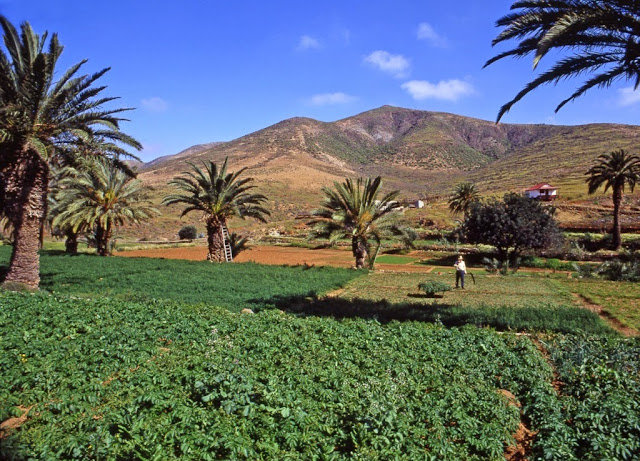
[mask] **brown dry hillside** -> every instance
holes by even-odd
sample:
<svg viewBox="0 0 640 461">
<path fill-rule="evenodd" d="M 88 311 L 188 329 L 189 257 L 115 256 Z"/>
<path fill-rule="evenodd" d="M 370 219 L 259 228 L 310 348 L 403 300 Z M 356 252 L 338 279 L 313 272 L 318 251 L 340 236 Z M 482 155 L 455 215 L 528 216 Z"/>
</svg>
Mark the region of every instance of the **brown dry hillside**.
<svg viewBox="0 0 640 461">
<path fill-rule="evenodd" d="M 154 199 L 157 203 L 168 190 L 167 181 L 189 167 L 185 162 L 221 161 L 228 156 L 231 169 L 246 168 L 264 193 L 270 197 L 275 220 L 290 218 L 296 214 L 318 205 L 321 187 L 348 176 L 359 175 L 383 175 L 388 187 L 398 188 L 407 196 L 437 195 L 446 196 L 457 181 L 470 179 L 478 183 L 483 191 L 495 193 L 521 189 L 536 182 L 552 182 L 564 188 L 565 197 L 575 200 L 584 198 L 586 190 L 582 185 L 585 170 L 596 155 L 617 148 L 636 150 L 640 143 L 640 126 L 604 124 L 573 126 L 496 124 L 492 122 L 451 114 L 385 106 L 347 118 L 329 123 L 306 118 L 292 118 L 231 141 L 194 146 L 176 155 L 162 157 L 144 165 L 139 178 L 155 188 Z M 176 222 L 177 209 L 168 209 L 161 221 Z"/>
</svg>

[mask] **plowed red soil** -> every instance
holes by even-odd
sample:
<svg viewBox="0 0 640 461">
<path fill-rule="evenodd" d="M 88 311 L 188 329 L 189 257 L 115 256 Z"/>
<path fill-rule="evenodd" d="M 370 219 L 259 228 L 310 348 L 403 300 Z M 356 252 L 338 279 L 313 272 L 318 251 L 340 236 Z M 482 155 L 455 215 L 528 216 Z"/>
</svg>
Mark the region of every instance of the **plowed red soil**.
<svg viewBox="0 0 640 461">
<path fill-rule="evenodd" d="M 354 259 L 349 250 L 333 249 L 321 249 L 315 250 L 304 248 L 259 245 L 251 248 L 239 254 L 235 260 L 237 262 L 254 262 L 262 264 L 279 265 L 305 265 L 347 267 L 354 267 Z M 163 248 L 123 251 L 115 253 L 117 256 L 128 257 L 141 257 L 192 260 L 206 260 L 207 248 L 203 246 L 193 246 L 195 247 Z M 376 264 L 376 270 L 404 272 L 429 273 L 434 267 L 404 264 Z"/>
</svg>

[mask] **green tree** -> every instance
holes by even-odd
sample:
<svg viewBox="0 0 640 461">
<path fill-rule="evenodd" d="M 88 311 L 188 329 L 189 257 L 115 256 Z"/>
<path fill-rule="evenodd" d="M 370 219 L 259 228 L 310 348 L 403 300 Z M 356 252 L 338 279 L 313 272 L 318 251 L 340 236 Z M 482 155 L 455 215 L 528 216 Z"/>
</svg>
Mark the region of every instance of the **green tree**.
<svg viewBox="0 0 640 461">
<path fill-rule="evenodd" d="M 461 230 L 464 237 L 470 243 L 492 245 L 498 252 L 498 256 L 505 268 L 510 264 L 516 263 L 520 254 L 525 250 L 543 249 L 551 245 L 560 235 L 553 214 L 553 209 L 542 205 L 540 201 L 512 193 L 504 195 L 502 200 L 490 200 L 484 203 L 476 202 L 470 208 Z"/>
<path fill-rule="evenodd" d="M 512 106 L 530 92 L 542 85 L 585 74 L 589 76 L 583 84 L 557 106 L 556 111 L 594 87 L 608 87 L 617 79 L 631 79 L 637 87 L 640 82 L 640 19 L 638 2 L 627 0 L 530 0 L 514 2 L 511 7 L 513 12 L 497 20 L 497 26 L 504 28 L 493 41 L 493 45 L 512 40 L 519 41 L 515 48 L 498 54 L 489 60 L 485 66 L 507 57 L 521 57 L 532 54 L 535 68 L 543 57 L 552 51 L 572 50 L 572 54 L 560 59 L 549 69 L 543 72 L 529 83 L 510 101 L 501 107 L 497 118 L 498 122 Z"/>
<path fill-rule="evenodd" d="M 182 217 L 193 211 L 201 212 L 206 226 L 208 243 L 208 250 L 207 261 L 225 262 L 223 229 L 231 217 L 238 217 L 244 219 L 248 217 L 265 223 L 270 213 L 262 205 L 267 199 L 264 195 L 251 192 L 257 186 L 251 185 L 253 178 L 238 179 L 247 168 L 228 173 L 227 166 L 228 158 L 226 157 L 221 167 L 212 161 L 204 164 L 202 169 L 191 163 L 192 171 L 182 172 L 183 176 L 178 176 L 168 183 L 184 193 L 170 194 L 163 199 L 164 205 L 179 204 L 187 205 L 180 216 Z"/>
<path fill-rule="evenodd" d="M 636 183 L 640 182 L 640 156 L 633 154 L 629 154 L 622 149 L 606 154 L 600 155 L 596 160 L 595 164 L 586 172 L 589 195 L 595 193 L 600 186 L 604 185 L 605 192 L 610 188 L 612 189 L 614 209 L 613 215 L 612 244 L 613 249 L 618 250 L 621 245 L 621 236 L 620 213 L 625 186 L 628 186 L 631 192 L 634 190 Z"/>
<path fill-rule="evenodd" d="M 356 268 L 363 268 L 368 258 L 372 268 L 383 239 L 395 236 L 403 236 L 406 232 L 398 224 L 398 210 L 400 206 L 396 200 L 399 192 L 395 191 L 383 195 L 381 191 L 382 180 L 379 176 L 375 178 L 346 179 L 343 183 L 335 182 L 333 188 L 326 187 L 322 188 L 325 198 L 322 208 L 312 211 L 315 218 L 309 223 L 314 226 L 311 236 L 327 238 L 332 242 L 345 238 L 351 239 L 352 253 L 355 258 Z"/>
<path fill-rule="evenodd" d="M 0 209 L 13 227 L 14 244 L 7 274 L 4 283 L 5 288 L 23 288 L 36 289 L 39 284 L 39 259 L 38 252 L 41 234 L 46 215 L 49 169 L 60 154 L 59 146 L 67 146 L 94 135 L 139 149 L 140 143 L 118 130 L 122 119 L 116 115 L 126 109 L 108 109 L 104 106 L 114 99 L 100 95 L 105 87 L 95 85 L 108 69 L 89 75 L 79 75 L 85 60 L 61 72 L 57 65 L 63 49 L 54 33 L 49 40 L 47 32 L 39 37 L 26 22 L 22 24 L 20 34 L 6 18 L 0 17 L 4 38 L 4 48 L 0 48 Z"/>
<path fill-rule="evenodd" d="M 121 169 L 127 175 L 134 177 L 135 173 L 124 163 L 117 159 L 123 155 L 132 156 L 120 146 L 113 143 L 108 140 L 93 136 L 95 137 L 84 139 L 74 145 L 57 147 L 58 151 L 55 161 L 50 167 L 50 177 L 47 220 L 53 235 L 65 238 L 65 252 L 72 255 L 77 253 L 79 236 L 89 230 L 85 224 L 76 228 L 72 224 L 65 223 L 54 226 L 52 224 L 55 217 L 65 211 L 65 207 L 63 198 L 65 194 L 64 186 L 61 186 L 61 180 L 66 179 L 65 184 L 73 184 L 73 180 L 82 172 L 91 170 L 94 166 L 96 159 L 109 158 L 114 167 Z"/>
<path fill-rule="evenodd" d="M 110 241 L 116 228 L 127 223 L 139 223 L 159 214 L 158 210 L 153 207 L 147 199 L 147 190 L 140 181 L 131 177 L 107 159 L 96 159 L 90 168 L 68 176 L 61 180 L 58 204 L 61 211 L 52 221 L 52 225 L 62 228 L 70 227 L 75 233 L 80 229 L 91 229 L 94 234 L 98 255 L 105 256 L 110 254 Z"/>
<path fill-rule="evenodd" d="M 464 182 L 457 185 L 449 199 L 449 207 L 452 212 L 457 213 L 462 213 L 466 216 L 471 205 L 476 202 L 479 201 L 480 197 L 476 187 L 473 183 Z"/>
</svg>

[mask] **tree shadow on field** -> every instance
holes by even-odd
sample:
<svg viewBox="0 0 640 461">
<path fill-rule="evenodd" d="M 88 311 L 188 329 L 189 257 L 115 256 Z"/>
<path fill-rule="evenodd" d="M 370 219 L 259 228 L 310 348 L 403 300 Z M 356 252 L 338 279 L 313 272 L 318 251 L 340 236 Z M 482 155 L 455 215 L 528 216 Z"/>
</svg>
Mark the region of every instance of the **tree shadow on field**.
<svg viewBox="0 0 640 461">
<path fill-rule="evenodd" d="M 333 317 L 337 319 L 354 318 L 375 319 L 381 322 L 398 321 L 413 321 L 434 322 L 439 321 L 448 326 L 459 326 L 467 324 L 474 324 L 484 326 L 488 324 L 487 322 L 478 322 L 471 311 L 458 305 L 443 303 L 434 303 L 430 304 L 420 303 L 391 303 L 385 300 L 375 301 L 356 298 L 352 299 L 346 299 L 335 297 L 318 298 L 313 292 L 308 295 L 284 296 L 279 295 L 266 299 L 255 299 L 248 301 L 256 305 L 256 310 L 275 308 L 293 314 L 305 316 L 314 316 Z"/>
<path fill-rule="evenodd" d="M 356 318 L 374 319 L 382 323 L 393 321 L 416 321 L 432 323 L 438 322 L 448 327 L 457 327 L 465 325 L 474 325 L 480 327 L 491 327 L 501 331 L 553 331 L 561 333 L 615 334 L 615 332 L 594 313 L 578 307 L 562 307 L 547 305 L 525 306 L 468 306 L 439 302 L 428 303 L 414 302 L 393 304 L 385 300 L 377 301 L 361 299 L 345 299 L 337 297 L 318 297 L 314 292 L 307 295 L 283 296 L 250 300 L 256 311 L 267 309 L 279 309 L 295 315 L 304 316 L 332 317 L 336 319 Z"/>
</svg>

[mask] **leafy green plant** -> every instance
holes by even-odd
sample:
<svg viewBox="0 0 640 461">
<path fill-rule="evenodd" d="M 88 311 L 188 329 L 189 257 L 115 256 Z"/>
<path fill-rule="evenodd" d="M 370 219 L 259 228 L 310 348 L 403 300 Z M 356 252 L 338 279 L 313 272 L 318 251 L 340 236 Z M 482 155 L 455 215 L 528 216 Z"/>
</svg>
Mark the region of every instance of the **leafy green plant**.
<svg viewBox="0 0 640 461">
<path fill-rule="evenodd" d="M 195 226 L 191 225 L 186 225 L 188 226 L 183 226 L 178 232 L 178 236 L 180 240 L 191 240 L 196 239 L 198 234 L 197 229 Z"/>
<path fill-rule="evenodd" d="M 442 282 L 430 280 L 430 281 L 421 282 L 417 287 L 422 291 L 429 297 L 435 297 L 437 293 L 443 293 L 451 290 L 451 286 L 448 284 Z"/>
<path fill-rule="evenodd" d="M 394 322 L 387 325 L 360 319 L 338 321 L 330 318 L 289 316 L 275 310 L 240 316 L 208 305 L 192 306 L 160 300 L 139 302 L 105 298 L 83 299 L 60 296 L 1 293 L 0 344 L 0 418 L 22 412 L 18 405 L 32 407 L 26 424 L 3 439 L 3 450 L 19 458 L 109 458 L 282 459 L 286 458 L 387 459 L 402 456 L 422 460 L 426 451 L 435 459 L 503 460 L 504 445 L 511 444 L 520 420 L 520 410 L 507 402 L 501 390 L 508 390 L 528 409 L 547 414 L 554 403 L 538 396 L 554 397 L 548 381 L 552 375 L 549 366 L 528 339 L 471 327 L 453 329 L 417 322 Z"/>
<path fill-rule="evenodd" d="M 640 281 L 640 259 L 636 258 L 636 260 L 627 261 L 623 261 L 619 259 L 612 259 L 614 260 L 604 262 L 598 269 L 598 273 L 608 280 L 617 281 L 628 281 L 633 282 Z"/>
</svg>

